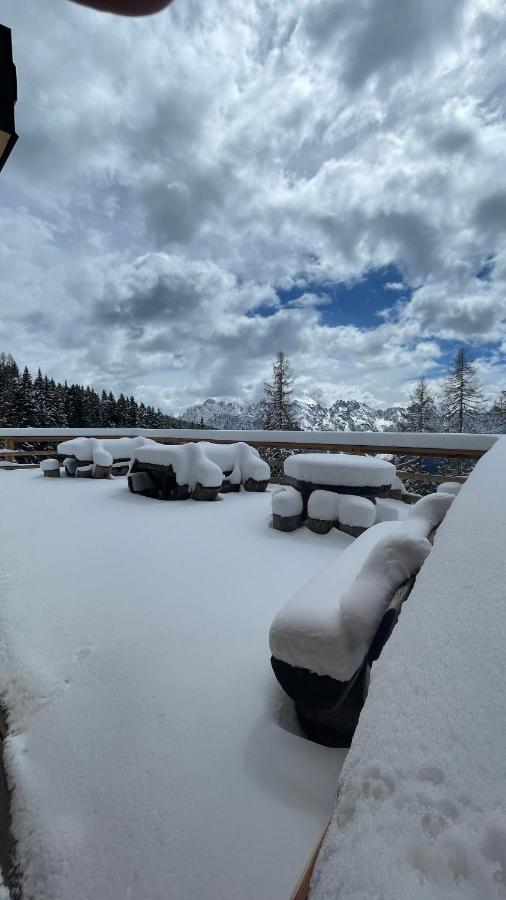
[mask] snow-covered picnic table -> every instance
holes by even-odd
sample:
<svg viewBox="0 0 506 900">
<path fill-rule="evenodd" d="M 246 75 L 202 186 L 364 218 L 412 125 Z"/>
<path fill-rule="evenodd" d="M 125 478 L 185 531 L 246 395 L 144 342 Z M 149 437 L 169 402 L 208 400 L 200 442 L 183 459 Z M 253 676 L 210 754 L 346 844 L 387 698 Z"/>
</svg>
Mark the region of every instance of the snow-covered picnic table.
<svg viewBox="0 0 506 900">
<path fill-rule="evenodd" d="M 0 473 L 0 582 L 0 691 L 9 713 L 10 732 L 3 750 L 12 791 L 13 825 L 26 897 L 47 900 L 265 900 L 288 897 L 330 812 L 344 752 L 316 746 L 301 736 L 290 703 L 272 677 L 267 644 L 269 625 L 281 604 L 352 542 L 336 530 L 321 538 L 302 528 L 290 541 L 269 527 L 270 493 L 229 494 L 217 503 L 158 503 L 129 493 L 125 479 L 99 480 L 91 491 L 86 480 L 61 478 L 50 482 L 38 471 Z"/>
<path fill-rule="evenodd" d="M 308 501 L 313 491 L 328 491 L 346 494 L 353 494 L 373 500 L 388 493 L 391 489 L 396 472 L 394 464 L 373 457 L 341 453 L 337 454 L 321 453 L 303 453 L 290 455 L 284 462 L 284 472 L 289 483 L 300 492 L 304 505 L 303 512 L 306 513 Z"/>
</svg>

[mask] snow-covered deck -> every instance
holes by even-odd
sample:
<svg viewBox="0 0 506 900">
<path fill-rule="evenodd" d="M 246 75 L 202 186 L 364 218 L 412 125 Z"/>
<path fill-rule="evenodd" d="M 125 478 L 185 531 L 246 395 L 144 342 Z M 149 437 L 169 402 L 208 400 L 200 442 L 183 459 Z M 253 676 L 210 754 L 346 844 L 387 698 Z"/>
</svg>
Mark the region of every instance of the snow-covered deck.
<svg viewBox="0 0 506 900">
<path fill-rule="evenodd" d="M 269 665 L 268 632 L 273 615 L 296 590 L 352 541 L 335 529 L 323 538 L 303 529 L 289 536 L 269 529 L 270 495 L 263 494 L 228 495 L 217 503 L 162 503 L 130 495 L 125 481 L 49 480 L 36 471 L 0 473 L 1 530 L 0 535 L 0 692 L 10 712 L 11 733 L 3 749 L 13 792 L 13 823 L 27 896 L 43 900 L 203 900 L 269 900 L 288 896 L 333 806 L 335 787 L 345 752 L 312 745 L 299 734 L 289 704 L 276 684 Z"/>
</svg>

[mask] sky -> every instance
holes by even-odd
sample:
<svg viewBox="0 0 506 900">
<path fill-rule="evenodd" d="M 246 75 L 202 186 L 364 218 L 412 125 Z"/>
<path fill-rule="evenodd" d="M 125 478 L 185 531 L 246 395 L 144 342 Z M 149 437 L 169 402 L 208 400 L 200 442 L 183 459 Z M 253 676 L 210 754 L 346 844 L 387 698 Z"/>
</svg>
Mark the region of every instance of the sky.
<svg viewBox="0 0 506 900">
<path fill-rule="evenodd" d="M 266 0 L 178 0 L 156 17 L 126 19 L 95 12 L 62 0 L 2 0 L 0 20 L 12 28 L 18 79 L 17 129 L 21 137 L 0 177 L 0 348 L 34 371 L 39 366 L 51 376 L 126 392 L 171 412 L 210 397 L 256 400 L 278 350 L 285 350 L 295 376 L 295 393 L 325 402 L 355 398 L 381 407 L 405 403 L 415 381 L 423 375 L 438 385 L 457 346 L 467 346 L 490 398 L 506 388 L 506 82 L 505 77 L 506 5 L 500 0 L 300 0 L 295 4 Z"/>
</svg>

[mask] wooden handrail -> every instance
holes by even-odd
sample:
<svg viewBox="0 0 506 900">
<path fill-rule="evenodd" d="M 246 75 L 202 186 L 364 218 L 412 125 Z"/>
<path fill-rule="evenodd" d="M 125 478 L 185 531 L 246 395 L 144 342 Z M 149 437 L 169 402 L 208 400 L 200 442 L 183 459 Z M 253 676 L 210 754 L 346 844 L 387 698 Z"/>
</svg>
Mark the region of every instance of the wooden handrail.
<svg viewBox="0 0 506 900">
<path fill-rule="evenodd" d="M 292 432 L 286 440 L 273 440 L 267 437 L 249 437 L 250 432 L 245 431 L 243 439 L 252 446 L 261 449 L 269 448 L 276 449 L 318 451 L 345 452 L 355 454 L 417 456 L 478 460 L 489 448 L 463 448 L 407 445 L 400 442 L 398 444 L 361 442 L 357 432 L 357 442 L 348 442 L 349 432 L 346 442 L 319 439 L 308 440 L 309 432 L 301 432 L 299 438 L 297 432 Z M 0 437 L 4 442 L 4 449 L 0 451 L 0 457 L 5 456 L 14 461 L 14 455 L 41 455 L 46 451 L 15 451 L 15 445 L 21 443 L 57 444 L 73 439 L 76 435 L 70 431 L 50 434 L 27 430 L 22 434 L 16 433 Z M 216 443 L 229 444 L 241 439 L 240 432 L 234 432 L 234 437 L 225 436 L 226 432 L 204 432 L 196 430 L 184 432 L 180 435 L 173 434 L 169 435 L 151 434 L 151 439 L 162 444 L 175 445 L 192 441 L 211 440 Z M 118 430 L 112 433 L 98 430 L 86 436 L 102 439 L 129 437 L 135 434 L 135 430 Z"/>
</svg>

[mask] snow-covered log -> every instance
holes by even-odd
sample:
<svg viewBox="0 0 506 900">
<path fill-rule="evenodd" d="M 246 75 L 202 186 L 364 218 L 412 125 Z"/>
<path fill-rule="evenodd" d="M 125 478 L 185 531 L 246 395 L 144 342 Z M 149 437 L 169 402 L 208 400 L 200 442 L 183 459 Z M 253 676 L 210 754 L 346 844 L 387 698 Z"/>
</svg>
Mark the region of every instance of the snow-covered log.
<svg viewBox="0 0 506 900">
<path fill-rule="evenodd" d="M 338 501 L 338 528 L 354 537 L 360 536 L 363 532 L 374 524 L 376 515 L 375 506 L 369 499 L 361 496 L 349 495 L 344 494 L 339 496 Z"/>
<path fill-rule="evenodd" d="M 299 528 L 302 524 L 302 520 L 303 503 L 301 495 L 293 488 L 288 486 L 284 486 L 272 494 L 271 506 L 272 508 L 272 525 L 274 529 L 285 532 L 289 532 Z"/>
<path fill-rule="evenodd" d="M 45 477 L 60 478 L 60 462 L 56 459 L 47 459 L 40 462 L 40 469 Z"/>
<path fill-rule="evenodd" d="M 339 495 L 333 492 L 324 490 L 317 490 L 312 492 L 309 498 L 307 506 L 307 517 L 305 521 L 305 525 L 314 532 L 320 534 L 328 533 L 334 525 L 337 525 L 339 500 Z"/>
<path fill-rule="evenodd" d="M 113 456 L 109 451 L 102 447 L 95 447 L 93 450 L 93 471 L 92 469 L 93 478 L 97 479 L 110 477 L 113 464 Z"/>
</svg>

